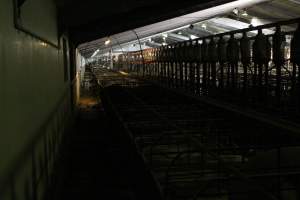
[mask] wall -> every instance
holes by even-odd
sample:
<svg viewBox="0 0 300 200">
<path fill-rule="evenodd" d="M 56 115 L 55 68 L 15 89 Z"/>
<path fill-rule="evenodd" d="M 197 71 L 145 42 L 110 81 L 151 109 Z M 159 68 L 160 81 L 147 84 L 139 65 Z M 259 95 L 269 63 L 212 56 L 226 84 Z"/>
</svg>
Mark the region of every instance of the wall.
<svg viewBox="0 0 300 200">
<path fill-rule="evenodd" d="M 81 79 L 82 81 L 84 77 L 85 67 L 86 62 L 85 59 L 80 53 L 78 49 L 76 49 L 76 69 L 77 75 L 76 73 L 77 78 L 76 91 L 77 96 L 76 97 L 77 102 L 79 102 L 80 94 L 80 89 Z"/>
<path fill-rule="evenodd" d="M 45 147 L 44 145 L 50 142 L 54 143 L 58 137 L 53 137 L 53 134 L 59 135 L 63 132 L 58 128 L 63 124 L 63 119 L 67 118 L 70 111 L 69 104 L 70 97 L 67 91 L 71 82 L 64 80 L 63 54 L 62 49 L 57 49 L 42 42 L 22 32 L 15 29 L 13 19 L 13 0 L 1 0 L 0 3 L 0 187 L 4 185 L 10 170 L 19 170 L 19 172 L 13 175 L 13 183 L 14 191 L 9 194 L 0 194 L 0 199 L 13 199 L 15 194 L 18 199 L 24 199 L 25 192 L 28 198 L 33 196 L 34 185 L 45 183 L 44 182 L 45 177 L 42 171 L 46 166 L 48 174 L 51 163 L 46 160 L 52 155 L 49 151 L 49 145 Z M 53 0 L 27 0 L 22 7 L 21 13 L 22 23 L 25 27 L 57 44 L 58 33 L 57 35 L 56 9 Z M 37 145 L 31 158 L 28 161 L 25 149 L 28 149 L 30 145 Z M 46 140 L 39 136 L 40 141 L 32 141 L 37 135 L 42 133 L 47 136 Z M 59 101 L 63 104 L 58 109 L 54 110 L 57 106 Z M 56 148 L 55 144 L 51 144 Z M 20 165 L 19 168 L 15 165 Z"/>
</svg>

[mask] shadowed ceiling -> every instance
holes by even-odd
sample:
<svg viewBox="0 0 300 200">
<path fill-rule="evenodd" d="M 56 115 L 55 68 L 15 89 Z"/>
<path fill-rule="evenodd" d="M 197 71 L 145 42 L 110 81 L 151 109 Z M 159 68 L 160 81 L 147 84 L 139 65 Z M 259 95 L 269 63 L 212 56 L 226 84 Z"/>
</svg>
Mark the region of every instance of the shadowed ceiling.
<svg viewBox="0 0 300 200">
<path fill-rule="evenodd" d="M 61 29 L 65 30 L 69 30 L 70 38 L 76 45 L 110 35 L 146 25 L 196 11 L 206 8 L 222 4 L 227 2 L 231 2 L 233 0 L 191 0 L 185 1 L 163 0 L 105 0 L 107 1 L 99 0 L 56 0 L 59 12 L 59 20 L 61 25 Z"/>
</svg>

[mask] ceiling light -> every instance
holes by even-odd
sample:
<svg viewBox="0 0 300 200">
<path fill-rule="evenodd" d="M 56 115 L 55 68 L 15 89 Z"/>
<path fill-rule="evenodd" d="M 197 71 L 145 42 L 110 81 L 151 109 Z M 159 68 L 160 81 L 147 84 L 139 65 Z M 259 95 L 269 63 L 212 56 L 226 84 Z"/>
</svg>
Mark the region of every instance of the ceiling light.
<svg viewBox="0 0 300 200">
<path fill-rule="evenodd" d="M 164 42 L 164 43 L 161 44 L 164 46 L 166 46 L 168 44 Z"/>
<path fill-rule="evenodd" d="M 258 26 L 260 24 L 258 19 L 254 17 L 253 19 L 252 17 L 251 24 L 253 26 Z"/>
<path fill-rule="evenodd" d="M 182 32 L 180 31 L 177 33 L 180 35 L 182 35 Z"/>
<path fill-rule="evenodd" d="M 95 56 L 96 56 L 99 51 L 99 49 L 97 49 L 93 54 L 91 57 L 91 58 Z"/>
<path fill-rule="evenodd" d="M 232 12 L 236 15 L 238 15 L 239 11 L 238 8 L 234 8 Z"/>
<path fill-rule="evenodd" d="M 198 38 L 198 37 L 194 35 L 190 35 L 190 39 L 193 39 L 191 40 Z"/>
<path fill-rule="evenodd" d="M 167 39 L 168 35 L 167 33 L 163 33 L 162 35 L 165 39 L 166 37 Z"/>
<path fill-rule="evenodd" d="M 207 25 L 206 24 L 202 24 L 201 27 L 205 29 L 207 28 Z"/>
<path fill-rule="evenodd" d="M 109 40 L 109 39 L 105 41 L 105 45 L 106 45 L 110 44 L 111 40 Z"/>
</svg>

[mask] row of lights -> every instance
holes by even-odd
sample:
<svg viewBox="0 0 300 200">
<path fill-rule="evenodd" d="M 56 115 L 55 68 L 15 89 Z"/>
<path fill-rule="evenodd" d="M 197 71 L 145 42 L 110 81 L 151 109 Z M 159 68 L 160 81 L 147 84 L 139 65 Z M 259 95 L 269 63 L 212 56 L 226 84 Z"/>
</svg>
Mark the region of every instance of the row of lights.
<svg viewBox="0 0 300 200">
<path fill-rule="evenodd" d="M 241 11 L 237 8 L 235 8 L 232 12 L 236 15 L 248 16 L 248 14 L 246 10 L 245 9 Z M 252 26 L 255 26 L 259 25 L 259 20 L 257 18 L 253 17 L 250 22 Z M 166 39 L 168 36 L 168 34 L 167 33 L 163 33 L 162 35 L 164 42 L 162 44 L 163 46 L 167 45 L 166 40 Z M 111 40 L 109 39 L 105 41 L 105 44 L 106 46 L 110 44 L 111 42 Z M 200 26 L 204 29 L 207 29 L 207 25 L 204 23 Z M 194 35 L 190 35 L 190 39 L 194 39 L 198 38 L 198 37 Z M 194 26 L 192 23 L 190 26 L 191 30 L 192 28 L 193 30 Z M 177 33 L 180 35 L 182 35 L 182 32 L 180 31 Z M 152 42 L 152 39 L 150 38 L 147 40 L 150 42 Z M 93 54 L 97 54 L 98 53 L 98 49 L 97 51 Z"/>
</svg>

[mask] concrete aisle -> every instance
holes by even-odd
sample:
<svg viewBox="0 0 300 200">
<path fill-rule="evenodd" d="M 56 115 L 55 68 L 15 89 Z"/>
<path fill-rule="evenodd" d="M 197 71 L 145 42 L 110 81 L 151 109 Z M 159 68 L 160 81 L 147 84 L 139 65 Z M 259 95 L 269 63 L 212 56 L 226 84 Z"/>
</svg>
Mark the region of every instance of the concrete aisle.
<svg viewBox="0 0 300 200">
<path fill-rule="evenodd" d="M 81 105 L 77 121 L 72 133 L 67 137 L 69 138 L 62 153 L 62 158 L 59 164 L 61 166 L 58 175 L 58 184 L 56 184 L 55 195 L 48 200 L 82 200 L 93 199 L 114 200 L 118 199 L 123 200 L 160 200 L 160 195 L 142 160 L 138 155 L 133 147 L 128 136 L 118 129 L 116 125 L 106 116 L 101 104 L 95 103 L 95 99 L 88 97 L 82 99 L 85 103 Z"/>
<path fill-rule="evenodd" d="M 60 199 L 70 199 L 74 200 L 79 199 L 83 200 L 88 198 L 93 199 L 113 199 L 131 200 L 135 199 L 135 193 L 132 188 L 128 171 L 128 167 L 126 163 L 125 156 L 122 155 L 125 147 L 117 131 L 110 124 L 100 104 L 96 104 L 94 99 L 85 97 L 83 100 L 84 104 L 81 104 L 78 118 L 72 134 L 71 134 L 67 152 L 65 152 L 65 160 L 63 176 L 63 181 L 61 190 Z"/>
</svg>

